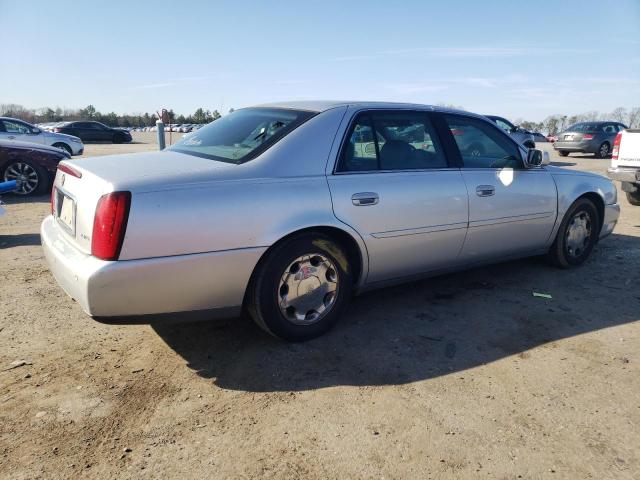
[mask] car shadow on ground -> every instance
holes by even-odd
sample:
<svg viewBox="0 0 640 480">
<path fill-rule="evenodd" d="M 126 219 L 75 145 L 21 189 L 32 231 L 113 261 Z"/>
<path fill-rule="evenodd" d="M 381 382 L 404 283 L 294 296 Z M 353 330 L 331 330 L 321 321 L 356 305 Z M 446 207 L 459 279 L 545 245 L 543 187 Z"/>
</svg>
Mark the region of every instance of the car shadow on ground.
<svg viewBox="0 0 640 480">
<path fill-rule="evenodd" d="M 550 165 L 555 166 L 562 167 L 573 166 L 578 165 L 574 162 L 565 162 L 557 161 L 554 161 L 550 162 Z"/>
<path fill-rule="evenodd" d="M 4 204 L 8 205 L 40 203 L 50 203 L 51 200 L 49 191 L 46 195 L 30 195 L 26 196 L 13 194 L 14 193 L 2 195 L 1 199 Z"/>
<path fill-rule="evenodd" d="M 0 233 L 0 249 L 5 249 L 20 246 L 31 246 L 40 245 L 41 243 L 40 234 L 29 234 L 1 235 Z"/>
<path fill-rule="evenodd" d="M 260 330 L 246 317 L 220 322 L 164 322 L 151 324 L 154 331 L 200 376 L 213 380 L 218 387 L 247 391 L 298 391 L 341 385 L 370 386 L 409 383 L 461 371 L 519 354 L 524 361 L 527 350 L 567 338 L 640 320 L 640 290 L 630 296 L 624 279 L 631 279 L 637 286 L 640 261 L 640 242 L 637 237 L 615 235 L 607 242 L 599 245 L 588 262 L 578 269 L 559 270 L 538 259 L 521 260 L 448 275 L 368 293 L 355 298 L 343 320 L 325 336 L 305 343 L 288 344 L 271 337 Z M 600 301 L 602 291 L 611 295 L 626 295 L 625 301 L 613 308 L 610 301 Z M 551 299 L 534 297 L 533 292 L 551 294 Z"/>
</svg>

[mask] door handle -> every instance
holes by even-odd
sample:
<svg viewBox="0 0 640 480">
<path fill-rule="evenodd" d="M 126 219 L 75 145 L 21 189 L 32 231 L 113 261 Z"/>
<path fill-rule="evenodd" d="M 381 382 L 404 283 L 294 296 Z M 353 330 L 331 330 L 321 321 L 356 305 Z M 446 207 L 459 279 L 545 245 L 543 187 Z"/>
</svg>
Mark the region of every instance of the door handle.
<svg viewBox="0 0 640 480">
<path fill-rule="evenodd" d="M 357 193 L 352 195 L 351 199 L 353 204 L 357 206 L 363 206 L 374 205 L 378 203 L 379 197 L 377 193 L 371 192 L 363 192 Z"/>
<path fill-rule="evenodd" d="M 495 187 L 491 185 L 481 185 L 476 187 L 476 194 L 481 197 L 493 196 L 495 193 Z"/>
<path fill-rule="evenodd" d="M 7 137 L 7 138 L 11 140 L 16 138 L 14 137 L 16 136 L 11 135 Z"/>
</svg>

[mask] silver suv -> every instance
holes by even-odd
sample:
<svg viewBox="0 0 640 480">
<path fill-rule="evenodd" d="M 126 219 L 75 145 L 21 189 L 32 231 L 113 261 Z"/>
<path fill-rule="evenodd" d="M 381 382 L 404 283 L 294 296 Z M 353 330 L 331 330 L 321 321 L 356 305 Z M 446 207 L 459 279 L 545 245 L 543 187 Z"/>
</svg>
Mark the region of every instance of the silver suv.
<svg viewBox="0 0 640 480">
<path fill-rule="evenodd" d="M 514 140 L 528 148 L 535 148 L 535 140 L 532 133 L 514 124 L 502 117 L 491 115 L 486 115 L 487 118 L 498 125 L 502 129 L 511 136 Z"/>
<path fill-rule="evenodd" d="M 7 117 L 0 117 L 0 139 L 14 141 L 36 143 L 51 146 L 65 150 L 70 155 L 82 155 L 84 148 L 83 142 L 80 138 L 70 135 L 45 131 L 35 126 L 21 120 Z"/>
</svg>

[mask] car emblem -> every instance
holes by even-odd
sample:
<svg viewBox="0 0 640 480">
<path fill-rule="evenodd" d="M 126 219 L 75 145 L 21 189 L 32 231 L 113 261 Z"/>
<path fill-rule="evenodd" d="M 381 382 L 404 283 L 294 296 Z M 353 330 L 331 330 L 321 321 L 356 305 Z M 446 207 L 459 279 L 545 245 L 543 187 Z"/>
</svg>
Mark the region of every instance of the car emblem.
<svg viewBox="0 0 640 480">
<path fill-rule="evenodd" d="M 64 174 L 62 174 L 61 179 L 61 184 L 63 187 L 66 179 L 66 175 Z"/>
</svg>

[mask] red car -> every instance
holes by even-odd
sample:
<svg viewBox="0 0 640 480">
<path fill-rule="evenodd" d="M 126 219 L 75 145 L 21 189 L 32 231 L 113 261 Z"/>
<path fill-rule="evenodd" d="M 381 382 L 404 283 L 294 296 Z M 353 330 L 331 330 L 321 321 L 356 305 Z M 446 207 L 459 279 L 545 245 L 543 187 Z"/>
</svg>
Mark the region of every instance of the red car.
<svg viewBox="0 0 640 480">
<path fill-rule="evenodd" d="M 50 187 L 55 176 L 59 161 L 70 158 L 68 153 L 61 149 L 40 144 L 4 140 L 0 140 L 0 180 L 6 181 L 17 180 L 17 189 L 14 193 L 20 195 L 40 195 L 46 193 Z"/>
</svg>

